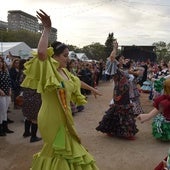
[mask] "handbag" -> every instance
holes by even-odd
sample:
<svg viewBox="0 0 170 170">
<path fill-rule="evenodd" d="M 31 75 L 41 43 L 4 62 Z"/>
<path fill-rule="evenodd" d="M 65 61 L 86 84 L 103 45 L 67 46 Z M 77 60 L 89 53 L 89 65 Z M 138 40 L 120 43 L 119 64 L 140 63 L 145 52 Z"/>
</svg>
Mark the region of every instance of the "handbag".
<svg viewBox="0 0 170 170">
<path fill-rule="evenodd" d="M 24 100 L 23 96 L 23 92 L 21 92 L 19 96 L 16 97 L 16 105 L 21 106 L 23 105 Z"/>
</svg>

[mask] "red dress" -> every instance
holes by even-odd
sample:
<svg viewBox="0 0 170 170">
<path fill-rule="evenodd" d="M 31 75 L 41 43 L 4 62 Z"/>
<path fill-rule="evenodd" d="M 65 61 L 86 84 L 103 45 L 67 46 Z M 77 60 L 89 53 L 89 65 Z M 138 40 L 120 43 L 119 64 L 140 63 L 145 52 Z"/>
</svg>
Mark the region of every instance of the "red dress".
<svg viewBox="0 0 170 170">
<path fill-rule="evenodd" d="M 164 164 L 162 160 L 158 165 L 159 166 L 156 166 L 154 170 L 165 170 L 164 167 L 165 169 Z M 167 157 L 163 160 L 167 161 Z"/>
</svg>

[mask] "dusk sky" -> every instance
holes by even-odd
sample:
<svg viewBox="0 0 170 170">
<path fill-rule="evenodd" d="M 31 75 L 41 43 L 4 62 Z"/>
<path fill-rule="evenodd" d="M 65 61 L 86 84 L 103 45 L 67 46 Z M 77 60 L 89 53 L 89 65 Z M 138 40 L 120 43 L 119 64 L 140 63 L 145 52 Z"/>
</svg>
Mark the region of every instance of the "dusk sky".
<svg viewBox="0 0 170 170">
<path fill-rule="evenodd" d="M 170 1 L 166 0 L 142 0 L 144 1 L 136 0 L 69 0 L 13 0 L 6 0 L 1 3 L 0 16 L 0 20 L 7 21 L 7 10 L 21 10 L 36 17 L 36 10 L 43 9 L 51 18 L 52 22 L 52 26 L 58 30 L 58 40 L 68 44 L 77 45 L 75 46 L 82 47 L 88 45 L 94 42 L 98 42 L 104 44 L 106 40 L 109 33 L 113 32 L 115 37 L 118 41 L 120 45 L 152 45 L 153 42 L 163 41 L 170 44 Z"/>
</svg>

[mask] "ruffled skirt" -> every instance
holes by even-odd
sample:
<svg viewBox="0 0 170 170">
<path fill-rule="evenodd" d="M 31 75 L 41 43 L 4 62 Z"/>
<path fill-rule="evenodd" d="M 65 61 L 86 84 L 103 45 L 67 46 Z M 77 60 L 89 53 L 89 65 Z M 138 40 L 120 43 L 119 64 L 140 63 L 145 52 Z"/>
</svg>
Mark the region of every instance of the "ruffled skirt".
<svg viewBox="0 0 170 170">
<path fill-rule="evenodd" d="M 73 138 L 65 128 L 61 128 L 59 132 L 57 134 L 53 144 L 49 144 L 45 143 L 41 151 L 33 156 L 32 168 L 29 170 L 98 170 L 97 166 L 95 165 L 95 161 L 91 155 L 89 153 L 78 141 Z"/>
<path fill-rule="evenodd" d="M 133 100 L 132 98 L 133 109 L 135 116 L 138 116 L 139 114 L 143 114 L 144 112 L 139 99 L 138 98 L 134 98 Z"/>
<path fill-rule="evenodd" d="M 96 130 L 101 132 L 110 134 L 114 136 L 121 137 L 131 137 L 135 135 L 138 131 L 138 130 L 135 123 L 135 117 L 131 103 L 127 105 L 112 105 L 105 113 L 105 114 L 102 119 L 99 123 L 99 126 L 96 127 Z"/>
<path fill-rule="evenodd" d="M 168 121 L 160 114 L 156 116 L 153 121 L 152 126 L 152 132 L 153 136 L 157 139 L 159 139 L 163 141 L 169 141 L 170 139 L 170 121 Z"/>
</svg>

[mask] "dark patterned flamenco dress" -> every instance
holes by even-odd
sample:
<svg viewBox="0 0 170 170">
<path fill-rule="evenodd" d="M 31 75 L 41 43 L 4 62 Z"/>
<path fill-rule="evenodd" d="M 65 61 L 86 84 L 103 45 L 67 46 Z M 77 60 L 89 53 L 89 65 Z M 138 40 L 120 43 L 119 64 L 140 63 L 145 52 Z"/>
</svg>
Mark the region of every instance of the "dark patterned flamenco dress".
<svg viewBox="0 0 170 170">
<path fill-rule="evenodd" d="M 115 83 L 114 94 L 113 96 L 114 104 L 110 105 L 110 107 L 105 113 L 105 114 L 99 124 L 96 128 L 96 130 L 108 134 L 112 136 L 120 137 L 130 139 L 132 136 L 133 138 L 138 131 L 138 130 L 135 123 L 135 117 L 133 109 L 133 105 L 130 103 L 129 92 L 129 82 L 124 73 L 122 70 L 117 70 L 117 71 L 113 78 Z"/>
</svg>

